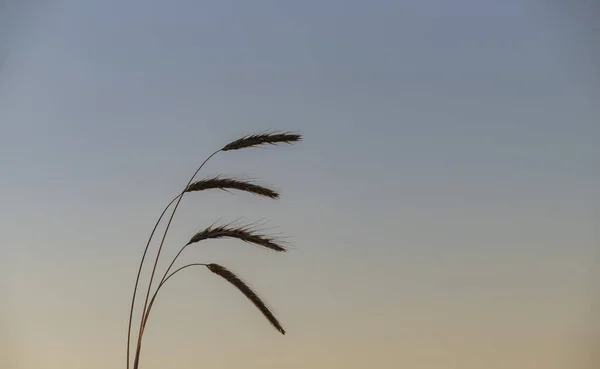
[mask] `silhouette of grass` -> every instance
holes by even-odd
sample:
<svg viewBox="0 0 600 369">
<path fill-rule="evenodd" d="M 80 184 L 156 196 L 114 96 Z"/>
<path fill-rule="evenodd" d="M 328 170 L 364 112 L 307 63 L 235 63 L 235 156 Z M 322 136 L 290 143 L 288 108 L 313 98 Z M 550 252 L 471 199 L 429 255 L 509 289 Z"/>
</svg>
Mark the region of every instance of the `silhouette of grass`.
<svg viewBox="0 0 600 369">
<path fill-rule="evenodd" d="M 132 296 L 128 326 L 127 351 L 127 369 L 131 366 L 131 332 L 133 321 L 133 313 L 142 269 L 149 247 L 157 228 L 167 211 L 175 203 L 156 253 L 151 274 L 146 291 L 145 299 L 141 314 L 135 354 L 132 369 L 139 369 L 139 363 L 142 345 L 142 339 L 151 309 L 160 290 L 171 277 L 182 270 L 192 266 L 206 266 L 210 271 L 228 281 L 247 297 L 261 312 L 270 323 L 281 333 L 285 335 L 285 330 L 263 300 L 238 276 L 223 266 L 216 264 L 194 263 L 183 266 L 169 274 L 176 260 L 187 246 L 204 240 L 228 238 L 237 239 L 267 249 L 284 253 L 286 249 L 279 240 L 261 233 L 250 225 L 242 226 L 234 226 L 230 224 L 219 226 L 212 225 L 194 235 L 187 244 L 183 246 L 174 258 L 161 279 L 150 299 L 154 277 L 167 234 L 175 214 L 182 199 L 185 194 L 211 189 L 236 190 L 272 199 L 279 199 L 279 192 L 239 178 L 217 176 L 194 181 L 197 174 L 211 158 L 218 153 L 268 145 L 291 144 L 302 140 L 302 135 L 295 133 L 268 132 L 245 136 L 230 143 L 209 155 L 197 169 L 184 188 L 164 209 L 158 219 L 147 241 L 139 266 Z"/>
</svg>

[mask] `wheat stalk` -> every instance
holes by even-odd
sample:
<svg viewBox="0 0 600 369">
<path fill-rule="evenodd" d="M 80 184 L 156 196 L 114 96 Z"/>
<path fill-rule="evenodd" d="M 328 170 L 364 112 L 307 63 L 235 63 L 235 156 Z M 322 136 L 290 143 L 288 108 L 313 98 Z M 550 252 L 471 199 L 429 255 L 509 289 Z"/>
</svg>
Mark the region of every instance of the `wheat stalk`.
<svg viewBox="0 0 600 369">
<path fill-rule="evenodd" d="M 235 238 L 257 245 L 277 251 L 285 251 L 285 248 L 272 238 L 254 231 L 248 227 L 232 227 L 228 226 L 210 227 L 196 234 L 190 241 L 196 240 L 183 246 L 167 270 L 155 292 L 149 306 L 149 299 L 159 258 L 170 226 L 184 194 L 209 189 L 238 190 L 269 198 L 277 199 L 279 195 L 276 191 L 254 183 L 234 178 L 217 176 L 193 182 L 198 173 L 211 158 L 221 151 L 229 151 L 266 145 L 290 144 L 302 140 L 302 135 L 293 133 L 268 132 L 264 133 L 249 135 L 233 141 L 211 154 L 197 169 L 181 193 L 172 200 L 163 211 L 157 221 L 147 241 L 139 266 L 133 293 L 129 319 L 127 345 L 127 369 L 130 367 L 130 355 L 131 331 L 133 319 L 133 313 L 141 272 L 150 243 L 160 222 L 169 208 L 175 203 L 158 248 L 147 289 L 144 304 L 141 315 L 136 351 L 133 364 L 133 369 L 138 369 L 142 338 L 150 309 L 159 290 L 164 284 L 175 272 L 167 276 L 168 272 L 179 255 L 187 245 L 204 239 Z M 261 308 L 257 305 L 269 320 L 273 322 Z M 246 294 L 248 290 L 239 289 Z"/>
<path fill-rule="evenodd" d="M 219 151 L 217 151 L 210 156 L 198 169 L 183 192 L 173 199 L 162 212 L 153 229 L 148 240 L 138 269 L 132 300 L 130 311 L 128 331 L 127 352 L 127 368 L 129 368 L 130 342 L 131 338 L 131 329 L 134 305 L 142 267 L 151 241 L 157 227 L 168 209 L 174 202 L 179 200 L 183 195 L 183 193 L 200 191 L 210 189 L 218 189 L 225 190 L 234 189 L 247 192 L 266 197 L 275 199 L 279 198 L 279 193 L 269 188 L 246 181 L 238 179 L 218 176 L 197 181 L 192 183 L 193 178 L 207 161 Z"/>
<path fill-rule="evenodd" d="M 271 250 L 282 252 L 288 251 L 280 242 L 274 238 L 257 232 L 253 228 L 253 223 L 245 226 L 234 227 L 229 224 L 212 228 L 214 224 L 195 234 L 177 253 L 166 270 L 156 291 L 148 306 L 148 310 L 142 323 L 145 328 L 151 306 L 159 289 L 170 277 L 169 272 L 179 257 L 188 246 L 201 241 L 210 239 L 233 238 Z"/>
<path fill-rule="evenodd" d="M 144 325 L 146 322 L 160 290 L 167 282 L 172 277 L 181 271 L 190 267 L 201 266 L 205 266 L 212 272 L 220 276 L 232 284 L 250 300 L 261 312 L 270 323 L 281 333 L 285 335 L 285 331 L 281 324 L 275 316 L 272 310 L 258 295 L 248 284 L 235 274 L 226 268 L 218 264 L 213 263 L 209 264 L 199 263 L 190 263 L 179 268 L 167 276 L 159 285 L 151 299 L 148 308 Z"/>
</svg>

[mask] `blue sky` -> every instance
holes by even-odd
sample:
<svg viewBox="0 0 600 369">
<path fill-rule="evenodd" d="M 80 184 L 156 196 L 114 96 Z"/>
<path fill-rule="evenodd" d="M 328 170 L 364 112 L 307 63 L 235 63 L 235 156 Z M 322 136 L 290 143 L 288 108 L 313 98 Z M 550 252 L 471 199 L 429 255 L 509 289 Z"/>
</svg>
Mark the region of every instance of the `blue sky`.
<svg viewBox="0 0 600 369">
<path fill-rule="evenodd" d="M 220 154 L 207 165 L 205 174 L 244 174 L 283 190 L 278 204 L 240 194 L 206 193 L 185 199 L 169 239 L 169 254 L 194 232 L 218 219 L 267 220 L 294 243 L 294 250 L 282 257 L 231 242 L 212 243 L 189 252 L 187 260 L 219 261 L 240 273 L 274 306 L 290 334 L 278 338 L 242 298 L 208 274 L 193 271 L 168 290 L 154 313 L 143 356 L 148 369 L 177 364 L 190 368 L 198 360 L 214 368 L 363 368 L 376 364 L 381 368 L 481 367 L 574 368 L 590 340 L 597 279 L 600 134 L 598 11 L 593 2 L 477 1 L 140 1 L 53 1 L 4 8 L 2 21 L 4 65 L 0 71 L 0 152 L 3 174 L 0 178 L 0 223 L 2 295 L 7 296 L 0 322 L 6 328 L 0 338 L 12 352 L 10 368 L 123 368 L 128 304 L 138 258 L 156 217 L 206 155 L 241 135 L 272 129 L 301 131 L 306 139 L 298 145 Z"/>
</svg>

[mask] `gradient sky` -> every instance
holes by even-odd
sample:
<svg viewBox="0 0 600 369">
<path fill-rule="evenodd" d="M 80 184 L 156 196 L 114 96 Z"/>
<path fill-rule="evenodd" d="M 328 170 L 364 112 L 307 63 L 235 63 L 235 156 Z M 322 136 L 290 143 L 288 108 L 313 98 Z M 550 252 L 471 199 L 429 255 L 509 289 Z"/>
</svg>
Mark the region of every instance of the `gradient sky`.
<svg viewBox="0 0 600 369">
<path fill-rule="evenodd" d="M 302 131 L 306 140 L 298 145 L 222 153 L 207 165 L 204 174 L 246 174 L 283 191 L 278 203 L 241 194 L 207 192 L 186 197 L 175 219 L 164 256 L 172 256 L 184 240 L 216 220 L 249 222 L 265 219 L 292 242 L 293 250 L 283 256 L 231 241 L 211 241 L 185 252 L 185 261 L 217 261 L 236 271 L 269 302 L 289 332 L 281 337 L 237 291 L 205 270 L 189 270 L 163 291 L 147 327 L 142 368 L 431 369 L 566 369 L 591 368 L 598 362 L 600 289 L 598 218 L 600 207 L 600 46 L 599 9 L 592 1 L 353 1 L 347 0 L 257 1 L 104 1 L 54 0 L 4 8 L 2 15 L 3 64 L 0 76 L 0 342 L 0 367 L 13 369 L 124 369 L 128 311 L 138 260 L 158 214 L 208 154 L 241 135 L 272 129 Z"/>
</svg>

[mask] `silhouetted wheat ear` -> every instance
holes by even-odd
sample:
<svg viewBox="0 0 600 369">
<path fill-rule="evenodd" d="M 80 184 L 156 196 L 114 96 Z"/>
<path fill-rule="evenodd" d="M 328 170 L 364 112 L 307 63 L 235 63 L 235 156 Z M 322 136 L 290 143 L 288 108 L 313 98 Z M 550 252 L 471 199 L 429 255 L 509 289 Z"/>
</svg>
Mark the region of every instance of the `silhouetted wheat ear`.
<svg viewBox="0 0 600 369">
<path fill-rule="evenodd" d="M 299 134 L 288 132 L 283 133 L 275 132 L 270 132 L 268 133 L 250 135 L 243 137 L 228 144 L 222 148 L 222 151 L 226 151 L 235 150 L 252 147 L 256 147 L 269 144 L 274 145 L 284 143 L 290 144 L 294 142 L 302 141 L 302 136 Z"/>
<path fill-rule="evenodd" d="M 185 192 L 189 192 L 200 191 L 210 189 L 220 189 L 226 191 L 230 189 L 248 192 L 257 195 L 275 199 L 279 199 L 279 193 L 269 188 L 252 183 L 252 182 L 234 178 L 226 177 L 216 176 L 211 178 L 207 178 L 193 182 L 186 188 Z"/>
<path fill-rule="evenodd" d="M 220 265 L 212 263 L 207 265 L 208 269 L 212 272 L 220 276 L 232 284 L 246 296 L 262 313 L 271 324 L 280 332 L 285 335 L 285 330 L 268 307 L 248 285 L 235 274 L 224 267 Z"/>
<path fill-rule="evenodd" d="M 235 238 L 243 241 L 252 244 L 276 251 L 281 252 L 288 251 L 282 245 L 273 238 L 253 231 L 249 226 L 234 227 L 227 225 L 222 225 L 224 226 L 209 227 L 195 234 L 188 242 L 185 246 L 208 239 L 231 238 Z"/>
</svg>

